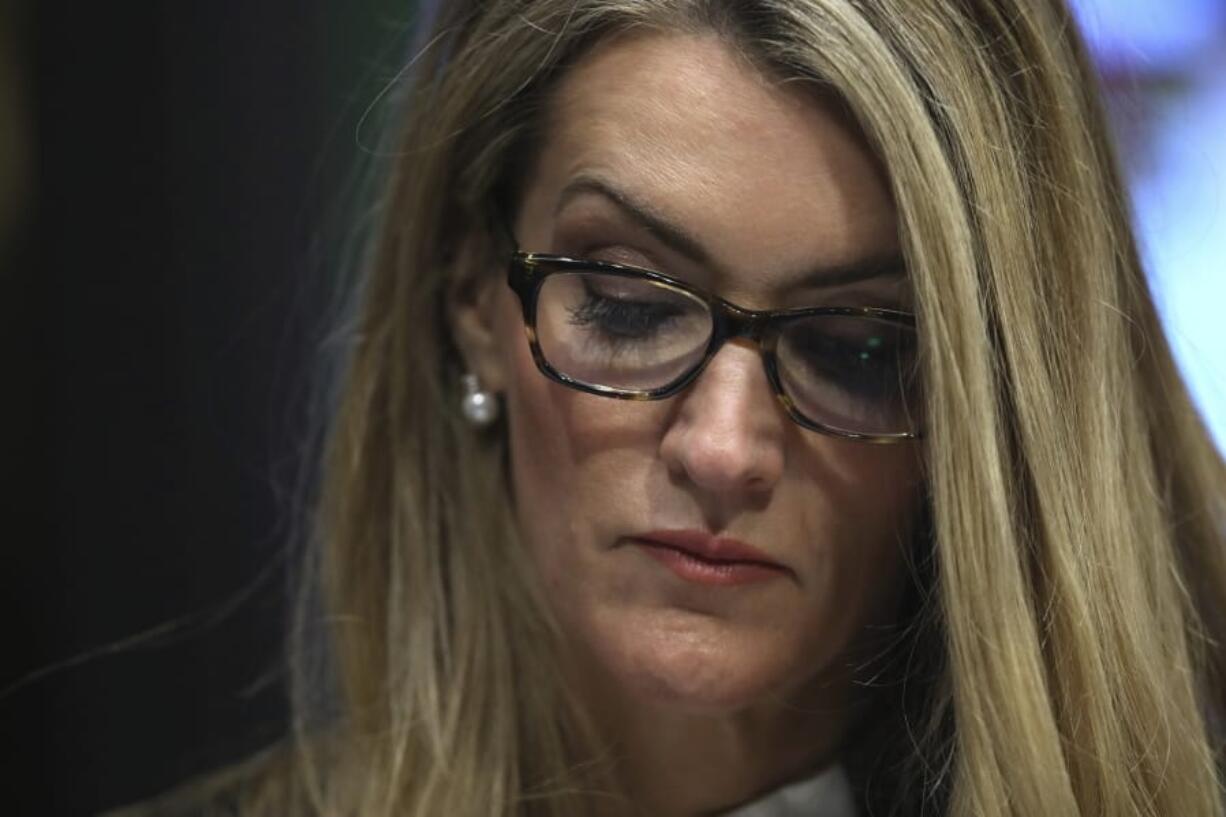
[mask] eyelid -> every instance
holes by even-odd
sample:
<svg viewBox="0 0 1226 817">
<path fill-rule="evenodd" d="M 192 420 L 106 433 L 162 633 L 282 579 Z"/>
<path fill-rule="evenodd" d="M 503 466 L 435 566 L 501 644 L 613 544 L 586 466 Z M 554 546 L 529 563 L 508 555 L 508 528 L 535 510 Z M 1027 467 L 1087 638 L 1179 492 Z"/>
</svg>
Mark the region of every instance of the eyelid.
<svg viewBox="0 0 1226 817">
<path fill-rule="evenodd" d="M 658 258 L 649 252 L 638 249 L 623 242 L 600 242 L 588 245 L 574 256 L 579 259 L 619 265 L 680 278 L 667 265 L 660 263 Z"/>
<path fill-rule="evenodd" d="M 604 244 L 583 250 L 579 257 L 583 259 L 647 269 L 654 269 L 653 265 L 649 263 L 647 258 L 643 253 L 619 244 Z"/>
<path fill-rule="evenodd" d="M 689 274 L 679 274 L 681 266 L 674 254 L 648 231 L 616 214 L 609 214 L 602 211 L 595 214 L 579 214 L 573 219 L 564 217 L 555 223 L 554 251 L 567 257 L 611 263 L 664 274 L 684 280 L 691 280 Z"/>
</svg>

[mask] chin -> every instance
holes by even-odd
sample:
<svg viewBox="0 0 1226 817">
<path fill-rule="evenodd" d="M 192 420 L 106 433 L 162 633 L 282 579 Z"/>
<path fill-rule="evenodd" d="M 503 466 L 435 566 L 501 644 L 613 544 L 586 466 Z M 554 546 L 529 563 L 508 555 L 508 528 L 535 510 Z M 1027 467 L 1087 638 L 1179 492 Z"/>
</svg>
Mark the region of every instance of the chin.
<svg viewBox="0 0 1226 817">
<path fill-rule="evenodd" d="M 737 631 L 724 622 L 713 622 L 710 618 L 689 614 L 697 619 L 696 625 L 680 631 L 675 622 L 649 629 L 633 627 L 602 643 L 614 648 L 601 658 L 605 668 L 630 695 L 648 704 L 661 705 L 701 714 L 719 714 L 737 711 L 779 695 L 787 687 L 796 668 L 792 664 L 801 651 L 787 649 L 772 638 L 759 633 Z"/>
</svg>

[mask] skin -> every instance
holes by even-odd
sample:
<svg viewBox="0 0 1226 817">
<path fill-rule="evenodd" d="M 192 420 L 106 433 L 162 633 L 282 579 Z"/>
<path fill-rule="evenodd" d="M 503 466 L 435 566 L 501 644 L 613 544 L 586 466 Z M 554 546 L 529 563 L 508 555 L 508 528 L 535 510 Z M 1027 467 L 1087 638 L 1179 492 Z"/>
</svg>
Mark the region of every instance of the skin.
<svg viewBox="0 0 1226 817">
<path fill-rule="evenodd" d="M 648 403 L 611 400 L 566 388 L 541 376 L 531 359 L 518 302 L 495 270 L 475 290 L 452 307 L 456 336 L 470 366 L 487 388 L 502 393 L 508 421 L 512 487 L 524 540 L 548 603 L 567 637 L 572 680 L 608 734 L 620 772 L 639 810 L 652 815 L 696 814 L 726 809 L 831 762 L 856 718 L 856 671 L 874 632 L 893 621 L 903 580 L 903 553 L 919 495 L 921 467 L 917 444 L 871 445 L 804 430 L 787 416 L 768 385 L 757 348 L 749 341 L 729 342 L 688 390 L 669 400 Z M 813 270 L 897 254 L 897 222 L 883 174 L 847 116 L 807 85 L 771 80 L 715 36 L 643 33 L 606 40 L 573 67 L 558 85 L 538 165 L 528 180 L 515 230 L 521 248 L 622 262 L 662 270 L 751 309 L 831 304 L 907 307 L 906 280 L 874 280 L 831 289 L 813 285 Z M 789 571 L 774 580 L 735 587 L 712 587 L 683 581 L 646 554 L 633 537 L 662 527 L 697 529 L 750 542 Z M 705 257 L 692 259 L 628 216 L 606 196 L 575 180 L 587 180 L 618 190 L 694 239 Z"/>
</svg>

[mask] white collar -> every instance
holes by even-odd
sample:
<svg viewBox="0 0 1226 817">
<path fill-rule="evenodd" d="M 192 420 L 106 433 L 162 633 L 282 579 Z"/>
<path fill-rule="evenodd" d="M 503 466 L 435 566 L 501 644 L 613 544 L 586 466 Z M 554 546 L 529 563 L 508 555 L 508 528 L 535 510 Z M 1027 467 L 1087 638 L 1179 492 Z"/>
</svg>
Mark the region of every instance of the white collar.
<svg viewBox="0 0 1226 817">
<path fill-rule="evenodd" d="M 813 777 L 790 784 L 766 794 L 761 798 L 725 814 L 724 817 L 856 817 L 853 794 L 850 783 L 842 767 L 838 765 L 831 765 Z"/>
</svg>

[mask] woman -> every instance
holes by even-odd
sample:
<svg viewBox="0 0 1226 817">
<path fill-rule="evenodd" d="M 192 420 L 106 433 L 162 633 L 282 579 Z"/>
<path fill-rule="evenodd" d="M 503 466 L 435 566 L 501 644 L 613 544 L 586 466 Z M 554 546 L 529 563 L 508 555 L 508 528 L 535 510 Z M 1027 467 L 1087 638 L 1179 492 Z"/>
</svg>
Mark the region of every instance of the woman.
<svg viewBox="0 0 1226 817">
<path fill-rule="evenodd" d="M 317 562 L 305 585 L 322 591 L 328 627 L 297 629 L 296 747 L 226 783 L 241 813 L 366 815 L 679 814 L 1224 815 L 1221 788 L 1225 474 L 1171 362 L 1138 262 L 1093 83 L 1067 11 L 1055 0 L 541 0 L 448 3 L 413 75 L 352 355 L 327 453 Z"/>
</svg>

